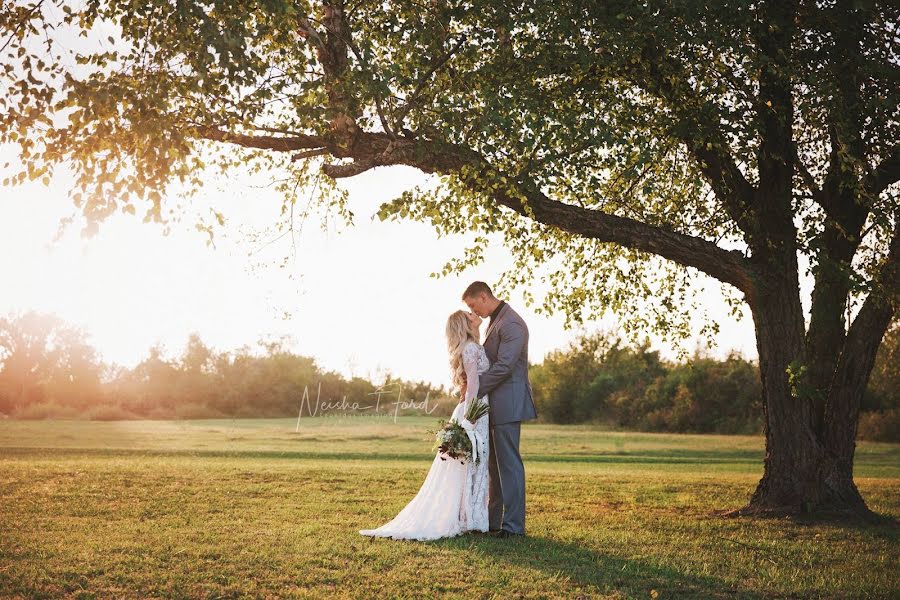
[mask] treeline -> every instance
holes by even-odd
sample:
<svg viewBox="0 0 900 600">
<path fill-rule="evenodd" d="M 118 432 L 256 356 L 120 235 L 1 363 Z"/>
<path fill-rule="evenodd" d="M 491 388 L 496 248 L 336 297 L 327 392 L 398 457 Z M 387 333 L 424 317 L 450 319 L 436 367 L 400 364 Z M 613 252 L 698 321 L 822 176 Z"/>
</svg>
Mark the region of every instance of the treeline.
<svg viewBox="0 0 900 600">
<path fill-rule="evenodd" d="M 23 419 L 62 418 L 83 418 L 99 420 L 140 419 L 178 419 L 240 417 L 281 417 L 303 415 L 339 414 L 343 416 L 427 414 L 448 416 L 457 402 L 444 389 L 424 382 L 405 381 L 387 374 L 378 383 L 357 377 L 349 378 L 320 368 L 313 358 L 290 353 L 280 341 L 259 343 L 261 352 L 253 353 L 248 346 L 233 352 L 218 353 L 206 346 L 197 334 L 191 334 L 181 357 L 166 358 L 158 346 L 151 348 L 147 357 L 132 369 L 102 363 L 81 330 L 71 327 L 55 316 L 32 312 L 0 320 L 0 414 Z"/>
<path fill-rule="evenodd" d="M 0 320 L 0 414 L 14 418 L 161 419 L 268 417 L 296 417 L 303 404 L 303 414 L 380 415 L 428 414 L 437 417 L 449 416 L 457 402 L 444 387 L 398 379 L 386 374 L 378 383 L 321 369 L 313 358 L 293 354 L 279 342 L 261 342 L 257 354 L 247 347 L 221 354 L 206 346 L 197 334 L 190 336 L 181 357 L 165 357 L 159 347 L 151 348 L 147 357 L 132 369 L 103 363 L 82 332 L 54 316 L 32 312 Z M 696 353 L 683 363 L 666 361 L 648 347 L 627 345 L 614 335 L 599 333 L 580 336 L 565 349 L 549 353 L 541 363 L 530 365 L 530 377 L 541 423 L 592 423 L 618 429 L 669 432 L 718 433 L 761 433 L 762 425 L 761 389 L 756 363 L 733 354 L 722 360 Z M 884 338 L 863 404 L 858 435 L 862 439 L 900 442 L 900 409 L 897 398 L 900 330 L 895 324 Z"/>
<path fill-rule="evenodd" d="M 646 431 L 703 433 L 761 433 L 763 425 L 762 395 L 757 363 L 733 354 L 722 360 L 714 359 L 697 352 L 685 362 L 667 362 L 645 345 L 636 347 L 625 345 L 616 336 L 598 333 L 579 337 L 566 349 L 549 353 L 541 364 L 533 365 L 529 372 L 538 412 L 543 420 L 556 423 L 593 423 L 615 428 Z M 900 442 L 900 410 L 897 393 L 900 361 L 900 328 L 895 324 L 887 333 L 878 354 L 868 389 L 862 404 L 858 435 L 860 439 Z"/>
</svg>

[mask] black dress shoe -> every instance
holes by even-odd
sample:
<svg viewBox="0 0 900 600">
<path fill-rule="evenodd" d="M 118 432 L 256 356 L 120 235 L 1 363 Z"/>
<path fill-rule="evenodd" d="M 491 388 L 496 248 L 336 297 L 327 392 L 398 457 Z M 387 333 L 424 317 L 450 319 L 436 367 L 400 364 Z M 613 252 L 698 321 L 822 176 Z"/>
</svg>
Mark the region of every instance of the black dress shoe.
<svg viewBox="0 0 900 600">
<path fill-rule="evenodd" d="M 494 537 L 503 539 L 511 537 L 524 537 L 524 534 L 519 534 L 511 532 L 507 530 L 501 530 L 495 534 L 494 533 Z"/>
</svg>

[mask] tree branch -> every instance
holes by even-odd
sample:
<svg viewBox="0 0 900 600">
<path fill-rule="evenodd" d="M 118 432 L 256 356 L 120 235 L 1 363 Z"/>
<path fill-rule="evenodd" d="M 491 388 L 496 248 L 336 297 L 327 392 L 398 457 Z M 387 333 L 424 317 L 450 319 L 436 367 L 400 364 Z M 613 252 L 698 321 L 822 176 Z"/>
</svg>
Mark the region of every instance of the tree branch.
<svg viewBox="0 0 900 600">
<path fill-rule="evenodd" d="M 305 149 L 314 149 L 321 148 L 326 145 L 325 140 L 318 136 L 303 135 L 285 136 L 250 135 L 241 134 L 224 131 L 214 127 L 201 126 L 196 129 L 199 137 L 215 141 L 231 143 L 245 147 L 263 149 L 284 152 Z"/>
<path fill-rule="evenodd" d="M 876 197 L 886 190 L 889 186 L 900 180 L 900 147 L 895 145 L 889 155 L 883 159 L 876 169 L 865 178 L 864 183 L 864 189 L 872 198 Z"/>
<path fill-rule="evenodd" d="M 486 193 L 498 203 L 540 223 L 574 234 L 604 242 L 616 243 L 634 249 L 658 255 L 686 266 L 695 268 L 723 282 L 731 284 L 748 295 L 754 287 L 754 277 L 750 263 L 741 252 L 726 250 L 707 240 L 654 226 L 635 220 L 552 200 L 542 193 L 537 186 L 526 180 L 515 180 L 513 176 L 495 171 L 486 159 L 473 150 L 453 145 L 415 140 L 404 140 L 405 147 L 396 148 L 390 153 L 392 161 L 398 161 L 426 172 L 457 173 L 471 190 Z M 495 180 L 504 177 L 514 185 L 515 194 L 500 186 L 483 189 L 484 179 Z M 526 197 L 524 203 L 519 195 Z"/>
<path fill-rule="evenodd" d="M 9 37 L 0 49 L 2 53 L 16 37 L 21 29 L 43 5 L 45 0 L 40 0 L 29 10 L 22 8 L 17 10 L 23 11 L 27 10 L 20 21 L 16 25 L 16 26 L 10 33 Z M 7 31 L 9 24 L 5 23 Z"/>
<path fill-rule="evenodd" d="M 814 200 L 825 208 L 822 189 L 816 183 L 815 179 L 801 159 L 797 151 L 796 144 L 794 144 L 794 154 L 793 158 L 795 166 L 803 181 Z"/>
<path fill-rule="evenodd" d="M 232 134 L 209 128 L 203 132 L 204 137 L 251 147 L 279 150 L 308 150 L 299 154 L 300 159 L 317 154 L 326 147 L 334 157 L 354 159 L 352 163 L 322 165 L 323 173 L 334 178 L 354 176 L 377 166 L 403 164 L 417 168 L 426 173 L 458 174 L 473 191 L 488 194 L 494 201 L 538 222 L 570 233 L 651 253 L 701 271 L 752 296 L 754 278 L 750 262 L 739 252 L 726 250 L 707 240 L 654 226 L 635 220 L 552 200 L 529 180 L 516 180 L 512 174 L 497 173 L 483 156 L 467 147 L 416 137 L 396 136 L 388 132 L 366 132 L 356 127 L 350 100 L 338 82 L 346 67 L 348 28 L 340 7 L 326 6 L 324 23 L 327 32 L 324 37 L 312 30 L 307 19 L 300 20 L 301 30 L 315 41 L 325 71 L 331 112 L 331 132 L 325 140 L 320 136 L 273 137 Z M 701 162 L 704 171 L 739 225 L 746 226 L 753 191 L 721 141 L 708 134 L 711 127 L 696 121 L 696 131 L 707 133 L 689 141 L 689 146 Z M 651 85 L 673 102 L 677 99 L 662 73 L 651 70 Z M 499 186 L 484 190 L 483 183 L 503 176 L 513 187 Z M 462 45 L 461 41 L 429 71 L 429 76 Z M 427 76 L 416 88 L 424 86 Z M 405 117 L 407 109 L 399 115 Z"/>
<path fill-rule="evenodd" d="M 468 37 L 464 34 L 454 46 L 441 57 L 433 62 L 432 66 L 428 70 L 419 80 L 416 87 L 407 99 L 404 106 L 394 120 L 395 128 L 402 129 L 404 120 L 413 107 L 415 102 L 422 91 L 433 74 L 440 68 L 460 49 Z"/>
<path fill-rule="evenodd" d="M 849 430 L 841 425 L 848 423 L 856 423 L 860 405 L 874 363 L 878 348 L 887 329 L 900 306 L 897 289 L 900 285 L 900 220 L 895 225 L 889 254 L 873 282 L 873 288 L 853 322 L 848 333 L 839 358 L 830 387 L 831 391 L 826 402 L 825 434 L 826 446 L 840 456 L 840 448 L 852 447 L 856 436 L 856 428 Z M 852 464 L 846 466 L 852 469 Z"/>
<path fill-rule="evenodd" d="M 321 35 L 310 23 L 310 18 L 305 16 L 298 17 L 297 24 L 300 34 L 312 40 L 317 52 L 317 57 L 325 72 L 324 83 L 328 98 L 327 113 L 334 143 L 329 147 L 336 156 L 344 156 L 350 153 L 360 129 L 355 120 L 363 113 L 356 98 L 351 95 L 342 81 L 349 64 L 348 43 L 351 39 L 351 32 L 343 8 L 337 5 L 326 3 L 321 6 L 322 17 L 321 21 L 326 31 Z"/>
<path fill-rule="evenodd" d="M 695 268 L 746 293 L 754 287 L 750 264 L 742 253 L 723 249 L 710 241 L 653 226 L 639 221 L 552 200 L 539 191 L 520 183 L 533 216 L 529 213 L 521 199 L 515 197 L 500 189 L 494 192 L 493 197 L 497 202 L 541 223 L 578 235 L 604 242 L 616 243 L 637 250 L 655 254 L 683 265 Z"/>
<path fill-rule="evenodd" d="M 766 241 L 773 241 L 778 252 L 795 254 L 796 232 L 793 220 L 792 205 L 795 147 L 792 130 L 794 114 L 790 61 L 797 9 L 797 0 L 766 0 L 760 4 L 760 15 L 756 24 L 755 43 L 760 56 L 759 73 L 759 96 L 756 103 L 761 137 L 758 152 L 759 182 L 756 199 L 759 221 L 765 225 Z M 764 248 L 764 255 L 772 251 Z"/>
<path fill-rule="evenodd" d="M 383 132 L 359 132 L 353 154 L 354 162 L 346 164 L 327 164 L 322 166 L 323 173 L 334 178 L 354 176 L 375 167 L 401 164 L 417 168 L 426 173 L 458 174 L 470 189 L 479 193 L 486 193 L 496 202 L 540 223 L 574 234 L 604 242 L 610 242 L 653 254 L 699 270 L 723 282 L 728 283 L 747 294 L 754 288 L 754 277 L 750 263 L 741 252 L 726 250 L 707 240 L 654 226 L 635 220 L 552 200 L 542 193 L 533 183 L 496 171 L 482 155 L 466 147 L 426 139 L 401 137 L 393 139 Z M 517 194 L 510 193 L 502 187 L 483 189 L 485 179 L 493 179 L 504 177 L 513 184 Z M 518 194 L 523 194 L 527 200 L 524 204 Z"/>
<path fill-rule="evenodd" d="M 376 111 L 383 129 L 392 139 L 396 137 L 394 130 L 390 125 L 386 117 L 382 98 L 380 92 L 376 91 L 373 94 L 376 107 Z M 375 76 L 363 53 L 355 45 L 350 37 L 350 27 L 346 27 L 346 34 L 347 36 L 344 41 L 362 66 L 363 66 L 370 77 L 374 80 Z"/>
<path fill-rule="evenodd" d="M 679 133 L 679 137 L 700 167 L 702 173 L 731 218 L 745 234 L 751 235 L 758 231 L 757 221 L 753 217 L 754 189 L 741 172 L 730 152 L 724 134 L 704 115 L 710 112 L 708 104 L 692 86 L 686 68 L 678 61 L 649 40 L 642 52 L 643 59 L 639 64 L 626 67 L 626 74 L 632 82 L 663 101 L 685 125 Z"/>
<path fill-rule="evenodd" d="M 296 161 L 317 156 L 327 155 L 331 152 L 326 148 L 318 148 L 316 149 L 305 150 L 291 156 L 291 161 Z"/>
<path fill-rule="evenodd" d="M 829 138 L 831 144 L 829 165 L 819 202 L 828 214 L 851 236 L 857 236 L 866 219 L 873 201 L 883 189 L 879 189 L 873 194 L 867 193 L 867 183 L 860 175 L 866 163 L 867 149 L 863 134 L 865 120 L 863 103 L 859 94 L 865 79 L 859 68 L 862 55 L 861 43 L 866 25 L 864 10 L 839 1 L 831 10 L 830 18 L 825 21 L 839 24 L 830 31 L 835 40 L 830 55 L 830 69 L 838 90 L 829 106 L 827 117 Z"/>
<path fill-rule="evenodd" d="M 871 327 L 872 323 L 886 319 L 890 319 L 900 307 L 900 218 L 895 223 L 891 245 L 885 260 L 872 282 L 872 289 L 850 328 L 847 338 L 847 345 L 858 345 L 864 341 L 868 343 L 874 343 L 877 350 L 878 343 L 865 335 L 865 330 Z"/>
</svg>

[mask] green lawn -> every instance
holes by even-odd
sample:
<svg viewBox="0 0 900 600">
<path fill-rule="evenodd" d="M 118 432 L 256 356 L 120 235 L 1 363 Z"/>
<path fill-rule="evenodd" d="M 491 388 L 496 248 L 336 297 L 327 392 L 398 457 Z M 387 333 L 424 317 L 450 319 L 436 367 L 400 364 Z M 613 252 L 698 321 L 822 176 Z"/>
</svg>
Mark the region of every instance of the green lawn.
<svg viewBox="0 0 900 600">
<path fill-rule="evenodd" d="M 527 538 L 502 540 L 473 535 L 429 542 L 368 539 L 357 530 L 377 526 L 392 518 L 416 493 L 431 463 L 429 428 L 436 426 L 436 417 L 323 417 L 302 419 L 299 434 L 292 419 L 95 422 L 67 421 L 0 421 L 0 593 L 5 597 L 294 597 L 645 598 L 896 597 L 900 594 L 898 526 L 807 524 L 775 519 L 723 519 L 713 513 L 745 503 L 761 473 L 761 437 L 666 435 L 610 432 L 588 427 L 525 424 L 521 444 L 527 475 Z M 857 483 L 873 511 L 900 518 L 900 445 L 861 443 L 857 453 Z"/>
</svg>

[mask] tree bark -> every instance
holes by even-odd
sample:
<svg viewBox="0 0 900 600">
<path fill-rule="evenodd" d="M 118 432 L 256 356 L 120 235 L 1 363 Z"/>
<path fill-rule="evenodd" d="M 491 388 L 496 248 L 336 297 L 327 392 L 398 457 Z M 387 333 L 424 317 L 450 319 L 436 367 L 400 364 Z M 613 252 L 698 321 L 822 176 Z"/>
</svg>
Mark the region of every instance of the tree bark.
<svg viewBox="0 0 900 600">
<path fill-rule="evenodd" d="M 849 330 L 837 363 L 825 407 L 822 429 L 822 435 L 827 452 L 822 477 L 835 501 L 862 510 L 866 506 L 853 481 L 853 465 L 860 405 L 873 367 L 878 348 L 896 312 L 898 304 L 898 285 L 900 281 L 900 226 L 895 225 L 891 246 L 885 262 L 875 281 L 875 287 L 866 300 Z"/>
<path fill-rule="evenodd" d="M 764 474 L 747 506 L 735 512 L 742 514 L 848 513 L 867 518 L 873 517 L 853 480 L 853 464 L 860 403 L 875 361 L 877 350 L 898 306 L 897 289 L 900 282 L 900 237 L 895 230 L 889 253 L 863 306 L 856 317 L 843 343 L 830 349 L 827 357 L 823 348 L 815 355 L 807 355 L 798 287 L 791 277 L 761 278 L 754 293 L 748 298 L 755 323 L 764 404 L 766 448 Z M 835 366 L 825 402 L 824 413 L 819 417 L 817 370 L 806 366 L 821 359 Z"/>
<path fill-rule="evenodd" d="M 818 498 L 817 470 L 824 454 L 813 428 L 813 405 L 793 389 L 789 371 L 796 371 L 804 355 L 804 322 L 796 281 L 784 273 L 775 277 L 759 277 L 755 291 L 749 302 L 755 325 L 763 399 L 765 446 L 764 473 L 748 505 L 741 512 L 766 512 L 793 513 L 811 508 Z"/>
<path fill-rule="evenodd" d="M 756 331 L 760 373 L 763 393 L 765 446 L 764 473 L 747 506 L 738 511 L 743 514 L 798 514 L 829 511 L 848 511 L 868 515 L 868 510 L 852 480 L 852 447 L 848 454 L 847 441 L 855 439 L 857 414 L 847 415 L 847 420 L 827 423 L 840 443 L 840 448 L 828 448 L 822 429 L 817 429 L 816 408 L 803 372 L 804 342 L 802 317 L 793 306 L 793 297 L 798 294 L 788 286 L 774 282 L 762 288 L 766 297 L 753 313 Z M 867 378 L 871 365 L 860 364 L 850 371 L 856 376 Z M 843 391 L 853 393 L 852 386 L 842 386 Z"/>
</svg>

